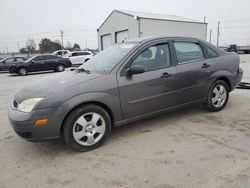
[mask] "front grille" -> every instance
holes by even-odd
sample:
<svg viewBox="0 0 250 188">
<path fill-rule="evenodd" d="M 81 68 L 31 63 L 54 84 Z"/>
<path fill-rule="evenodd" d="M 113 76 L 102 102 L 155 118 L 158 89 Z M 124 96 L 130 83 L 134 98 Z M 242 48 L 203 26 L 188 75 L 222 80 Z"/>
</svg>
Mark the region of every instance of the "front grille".
<svg viewBox="0 0 250 188">
<path fill-rule="evenodd" d="M 14 108 L 18 108 L 18 103 L 15 99 L 13 102 L 13 106 Z"/>
</svg>

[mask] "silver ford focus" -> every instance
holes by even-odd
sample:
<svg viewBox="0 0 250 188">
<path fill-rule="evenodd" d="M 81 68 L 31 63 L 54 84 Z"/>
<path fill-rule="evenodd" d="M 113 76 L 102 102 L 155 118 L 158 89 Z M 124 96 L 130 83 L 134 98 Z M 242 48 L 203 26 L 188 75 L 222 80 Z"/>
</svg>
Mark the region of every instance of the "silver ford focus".
<svg viewBox="0 0 250 188">
<path fill-rule="evenodd" d="M 103 51 L 75 70 L 63 72 L 40 80 L 24 88 L 16 94 L 12 105 L 9 109 L 9 120 L 16 133 L 23 138 L 30 141 L 43 141 L 63 137 L 68 146 L 81 151 L 87 151 L 99 147 L 109 135 L 112 127 L 121 125 L 141 119 L 146 118 L 190 105 L 202 104 L 210 111 L 216 112 L 222 110 L 228 102 L 229 94 L 241 81 L 243 72 L 239 67 L 239 56 L 234 53 L 227 53 L 199 39 L 178 37 L 152 37 L 133 40 L 112 46 Z"/>
</svg>

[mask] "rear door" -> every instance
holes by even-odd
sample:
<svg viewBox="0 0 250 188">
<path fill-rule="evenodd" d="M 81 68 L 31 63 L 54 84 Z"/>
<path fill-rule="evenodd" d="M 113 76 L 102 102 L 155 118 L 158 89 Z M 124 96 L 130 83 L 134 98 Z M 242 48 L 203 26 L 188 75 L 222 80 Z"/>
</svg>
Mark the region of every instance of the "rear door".
<svg viewBox="0 0 250 188">
<path fill-rule="evenodd" d="M 77 64 L 75 65 L 79 64 L 82 64 L 83 62 L 83 60 L 79 53 L 80 52 L 73 52 L 70 58 L 72 64 Z"/>
<path fill-rule="evenodd" d="M 117 75 L 118 84 L 120 93 L 120 98 L 123 111 L 123 118 L 128 121 L 137 117 L 146 116 L 151 114 L 177 105 L 179 100 L 179 94 L 176 81 L 176 67 L 172 64 L 170 50 L 168 42 L 161 42 L 149 46 L 140 51 L 136 56 L 132 58 L 128 64 L 128 67 L 139 66 L 143 67 L 145 69 L 145 73 L 129 76 L 122 72 Z"/>
<path fill-rule="evenodd" d="M 211 62 L 205 58 L 204 50 L 201 44 L 197 41 L 182 41 L 184 40 L 178 41 L 178 40 L 173 43 L 176 55 L 177 63 L 178 61 L 177 68 L 177 75 L 179 82 L 181 103 L 188 103 L 200 100 L 206 97 L 205 85 L 211 73 L 210 70 Z"/>
<path fill-rule="evenodd" d="M 15 58 L 8 58 L 8 60 L 7 58 L 3 64 L 2 63 L 1 70 L 4 71 L 8 71 L 9 70 L 9 66 L 13 65 L 15 62 Z"/>
<path fill-rule="evenodd" d="M 49 55 L 45 56 L 45 58 L 44 65 L 46 70 L 53 70 L 55 69 L 57 64 L 58 64 L 60 57 L 53 55 Z"/>
</svg>

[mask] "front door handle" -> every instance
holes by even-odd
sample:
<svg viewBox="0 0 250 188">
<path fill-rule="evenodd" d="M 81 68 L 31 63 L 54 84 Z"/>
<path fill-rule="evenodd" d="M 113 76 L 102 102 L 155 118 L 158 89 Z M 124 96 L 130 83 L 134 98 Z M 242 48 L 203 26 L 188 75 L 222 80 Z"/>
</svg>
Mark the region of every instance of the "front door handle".
<svg viewBox="0 0 250 188">
<path fill-rule="evenodd" d="M 173 75 L 166 72 L 164 72 L 161 76 L 160 78 L 165 79 L 163 78 L 167 78 Z"/>
<path fill-rule="evenodd" d="M 202 68 L 208 68 L 212 65 L 210 65 L 206 63 L 205 62 L 202 66 Z"/>
</svg>

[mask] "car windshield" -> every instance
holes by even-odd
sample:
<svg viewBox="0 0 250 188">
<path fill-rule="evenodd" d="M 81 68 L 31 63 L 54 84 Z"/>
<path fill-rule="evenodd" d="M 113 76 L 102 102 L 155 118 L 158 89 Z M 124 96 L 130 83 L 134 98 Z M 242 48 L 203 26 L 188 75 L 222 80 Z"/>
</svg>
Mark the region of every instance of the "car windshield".
<svg viewBox="0 0 250 188">
<path fill-rule="evenodd" d="M 6 60 L 7 59 L 9 58 L 3 58 L 5 59 L 0 59 L 0 62 L 2 62 Z"/>
<path fill-rule="evenodd" d="M 81 69 L 83 69 L 92 72 L 104 73 L 108 73 L 112 71 L 112 70 L 119 62 L 124 57 L 138 44 L 136 43 L 120 43 L 122 44 L 117 44 L 110 47 L 106 49 L 99 53 L 88 61 L 82 65 L 76 70 Z"/>
</svg>

